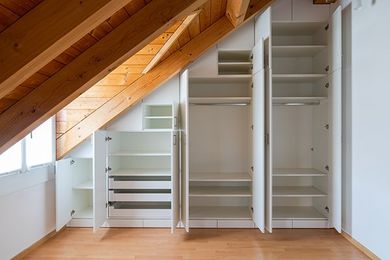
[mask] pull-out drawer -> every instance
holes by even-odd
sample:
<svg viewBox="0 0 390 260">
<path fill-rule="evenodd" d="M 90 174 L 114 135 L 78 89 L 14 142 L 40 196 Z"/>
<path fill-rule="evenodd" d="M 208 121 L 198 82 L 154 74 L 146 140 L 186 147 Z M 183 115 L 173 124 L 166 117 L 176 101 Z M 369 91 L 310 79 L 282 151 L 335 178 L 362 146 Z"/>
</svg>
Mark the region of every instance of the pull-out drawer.
<svg viewBox="0 0 390 260">
<path fill-rule="evenodd" d="M 171 189 L 171 182 L 169 177 L 164 179 L 160 178 L 150 178 L 142 179 L 138 178 L 134 179 L 124 178 L 119 178 L 115 177 L 117 178 L 109 178 L 109 189 Z"/>
<path fill-rule="evenodd" d="M 132 201 L 137 202 L 146 202 L 150 201 L 159 202 L 170 202 L 172 197 L 171 194 L 170 190 L 110 190 L 109 193 L 109 201 L 112 202 L 128 202 Z"/>
<path fill-rule="evenodd" d="M 109 208 L 109 217 L 116 218 L 144 219 L 171 219 L 171 204 L 168 202 L 135 202 L 125 203 L 117 202 L 111 204 Z"/>
</svg>

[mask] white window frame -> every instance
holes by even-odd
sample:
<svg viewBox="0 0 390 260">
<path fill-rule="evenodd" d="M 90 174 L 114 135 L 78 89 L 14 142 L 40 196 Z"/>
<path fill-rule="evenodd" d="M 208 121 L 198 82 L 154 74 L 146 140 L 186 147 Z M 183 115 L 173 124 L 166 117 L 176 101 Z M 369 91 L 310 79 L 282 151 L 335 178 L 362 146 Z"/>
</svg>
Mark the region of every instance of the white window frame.
<svg viewBox="0 0 390 260">
<path fill-rule="evenodd" d="M 56 156 L 56 140 L 55 136 L 56 133 L 55 116 L 54 116 L 50 118 L 52 126 L 52 161 L 50 162 L 45 163 L 36 165 L 29 167 L 27 166 L 26 149 L 26 138 L 21 139 L 21 146 L 22 152 L 21 150 L 22 163 L 21 168 L 13 171 L 0 173 L 0 178 L 16 174 L 27 174 L 31 172 L 33 170 L 45 167 L 53 166 L 55 164 Z"/>
</svg>

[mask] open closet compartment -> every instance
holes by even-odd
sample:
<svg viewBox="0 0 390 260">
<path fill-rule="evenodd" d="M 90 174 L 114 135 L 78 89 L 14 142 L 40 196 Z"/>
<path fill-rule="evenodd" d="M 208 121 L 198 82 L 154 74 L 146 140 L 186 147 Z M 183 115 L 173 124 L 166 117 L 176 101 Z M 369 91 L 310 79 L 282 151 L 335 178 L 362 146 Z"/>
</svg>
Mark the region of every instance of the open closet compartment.
<svg viewBox="0 0 390 260">
<path fill-rule="evenodd" d="M 266 174 L 267 184 L 266 189 L 269 205 L 266 220 L 268 230 L 272 232 L 272 228 L 334 228 L 340 230 L 341 166 L 341 80 L 338 75 L 341 66 L 336 65 L 341 57 L 339 22 L 340 9 L 337 9 L 330 22 L 290 21 L 272 21 L 272 47 L 270 51 L 272 59 L 272 81 L 266 87 L 266 92 L 271 100 L 268 104 L 266 119 L 271 125 L 267 128 L 269 139 L 268 144 L 271 148 L 265 150 L 270 154 L 267 158 L 270 169 Z"/>
<path fill-rule="evenodd" d="M 168 227 L 175 228 L 178 221 L 178 209 L 179 205 L 178 196 L 178 181 L 179 177 L 177 153 L 177 147 L 178 137 L 176 132 L 169 131 L 151 132 L 146 131 L 136 132 L 116 132 L 111 131 L 106 132 L 107 148 L 108 198 L 108 218 L 107 222 L 108 226 L 153 227 Z"/>
<path fill-rule="evenodd" d="M 92 158 L 69 158 L 57 162 L 56 167 L 56 188 L 58 192 L 56 193 L 57 215 L 57 230 L 60 230 L 63 226 L 76 227 L 93 227 L 93 162 Z"/>
<path fill-rule="evenodd" d="M 143 129 L 149 131 L 161 131 L 175 129 L 177 125 L 177 118 L 174 114 L 175 109 L 173 104 L 143 104 Z"/>
<path fill-rule="evenodd" d="M 190 228 L 202 227 L 217 228 L 230 227 L 253 228 L 252 209 L 251 134 L 251 100 L 252 96 L 251 83 L 251 78 L 233 77 L 221 77 L 215 78 L 195 78 L 189 79 L 188 91 L 189 95 L 189 181 L 189 214 Z M 245 58 L 249 57 L 248 51 L 243 51 Z"/>
<path fill-rule="evenodd" d="M 230 75 L 233 77 L 251 77 L 252 64 L 251 51 L 249 50 L 218 50 L 218 74 L 227 76 Z"/>
</svg>

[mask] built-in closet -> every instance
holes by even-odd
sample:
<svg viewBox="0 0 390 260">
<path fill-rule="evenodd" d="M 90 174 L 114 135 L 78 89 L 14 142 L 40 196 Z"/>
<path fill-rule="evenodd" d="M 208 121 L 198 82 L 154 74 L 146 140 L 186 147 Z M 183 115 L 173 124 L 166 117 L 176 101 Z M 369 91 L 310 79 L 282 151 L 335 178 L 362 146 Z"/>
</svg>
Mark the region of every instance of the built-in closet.
<svg viewBox="0 0 390 260">
<path fill-rule="evenodd" d="M 341 224 L 341 10 L 329 5 L 313 6 L 310 0 L 294 1 L 277 1 L 254 20 L 250 21 L 212 48 L 200 58 L 181 72 L 172 93 L 163 97 L 176 96 L 176 102 L 143 102 L 134 108 L 136 131 L 108 129 L 95 132 L 92 138 L 92 158 L 71 157 L 57 162 L 56 173 L 57 193 L 57 230 L 64 226 L 115 227 L 164 227 L 172 229 L 185 228 L 188 232 L 192 228 L 257 228 L 271 233 L 273 228 L 334 228 L 340 232 Z"/>
</svg>

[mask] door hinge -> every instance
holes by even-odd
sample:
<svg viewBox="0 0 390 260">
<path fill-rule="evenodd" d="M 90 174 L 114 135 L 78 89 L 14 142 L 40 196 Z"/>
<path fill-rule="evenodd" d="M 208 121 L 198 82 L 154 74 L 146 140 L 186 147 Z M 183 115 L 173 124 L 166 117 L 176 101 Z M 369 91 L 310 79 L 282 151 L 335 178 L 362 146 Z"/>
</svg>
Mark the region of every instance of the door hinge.
<svg viewBox="0 0 390 260">
<path fill-rule="evenodd" d="M 329 124 L 325 124 L 324 128 L 328 130 L 329 128 Z"/>
<path fill-rule="evenodd" d="M 327 31 L 329 28 L 329 24 L 327 24 L 324 29 Z"/>
<path fill-rule="evenodd" d="M 251 207 L 251 210 L 253 214 L 254 209 L 253 211 L 253 207 Z"/>
<path fill-rule="evenodd" d="M 329 171 L 329 166 L 327 164 L 325 167 L 326 172 L 327 171 Z"/>
<path fill-rule="evenodd" d="M 251 166 L 250 168 L 253 174 L 254 170 L 254 166 Z"/>
<path fill-rule="evenodd" d="M 270 144 L 269 135 L 267 132 L 265 135 L 265 141 L 266 145 L 269 145 Z"/>
<path fill-rule="evenodd" d="M 108 168 L 105 168 L 105 173 L 107 173 L 112 170 L 110 167 L 106 167 Z"/>
<path fill-rule="evenodd" d="M 105 141 L 109 141 L 113 139 L 112 138 L 108 136 L 106 138 L 105 136 Z"/>
<path fill-rule="evenodd" d="M 252 124 L 250 128 L 251 128 L 252 131 L 254 129 L 254 125 Z"/>
<path fill-rule="evenodd" d="M 105 207 L 108 208 L 108 203 L 105 203 Z"/>
<path fill-rule="evenodd" d="M 71 210 L 70 214 L 72 218 L 75 213 L 75 210 L 73 210 L 75 209 Z"/>
<path fill-rule="evenodd" d="M 176 142 L 177 135 L 175 135 L 177 134 L 173 135 L 173 145 L 176 145 L 177 141 Z"/>
<path fill-rule="evenodd" d="M 326 205 L 325 209 L 328 214 L 329 212 L 329 207 L 327 206 Z"/>
<path fill-rule="evenodd" d="M 75 162 L 73 159 L 70 161 L 70 165 L 73 165 Z"/>
<path fill-rule="evenodd" d="M 325 67 L 325 71 L 328 72 L 329 70 L 329 65 Z"/>
<path fill-rule="evenodd" d="M 326 83 L 324 87 L 327 88 L 329 88 L 329 83 Z"/>
</svg>

